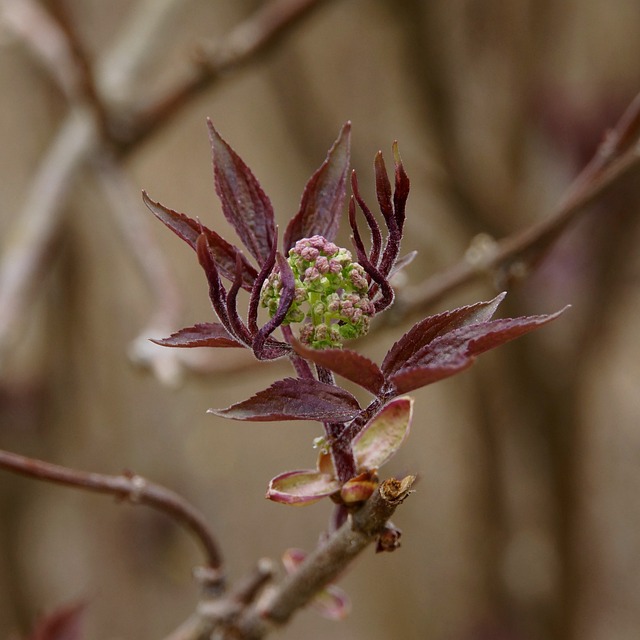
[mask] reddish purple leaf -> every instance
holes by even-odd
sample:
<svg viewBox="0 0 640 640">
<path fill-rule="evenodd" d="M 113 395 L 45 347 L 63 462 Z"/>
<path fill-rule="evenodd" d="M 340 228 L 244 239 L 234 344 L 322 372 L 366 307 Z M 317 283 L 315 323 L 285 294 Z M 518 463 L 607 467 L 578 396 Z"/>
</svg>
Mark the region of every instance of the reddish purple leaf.
<svg viewBox="0 0 640 640">
<path fill-rule="evenodd" d="M 177 212 L 153 200 L 148 196 L 147 192 L 143 190 L 142 195 L 144 203 L 155 216 L 177 235 L 191 246 L 195 251 L 196 241 L 203 228 L 199 222 L 182 213 Z"/>
<path fill-rule="evenodd" d="M 195 250 L 198 237 L 201 233 L 205 235 L 213 257 L 220 272 L 227 279 L 233 281 L 236 267 L 236 255 L 240 255 L 242 263 L 243 275 L 242 287 L 250 291 L 258 273 L 239 250 L 221 237 L 216 232 L 209 229 L 198 221 L 193 219 L 182 213 L 177 212 L 151 199 L 145 191 L 142 191 L 143 200 L 152 213 L 170 229 L 186 242 Z"/>
<path fill-rule="evenodd" d="M 406 365 L 408 360 L 426 345 L 439 336 L 463 326 L 490 320 L 505 295 L 503 292 L 491 301 L 477 303 L 438 314 L 424 319 L 416 324 L 394 344 L 385 357 L 382 366 L 382 370 L 385 374 L 389 375 L 394 373 Z"/>
<path fill-rule="evenodd" d="M 396 390 L 396 394 L 403 394 L 444 379 L 454 375 L 464 370 L 473 364 L 474 358 L 461 356 L 457 359 L 453 359 L 445 365 L 437 366 L 428 365 L 424 366 L 406 367 L 391 376 L 390 381 L 394 386 Z"/>
<path fill-rule="evenodd" d="M 379 392 L 384 382 L 384 377 L 378 365 L 359 353 L 346 349 L 315 349 L 307 347 L 298 341 L 294 339 L 292 345 L 295 351 L 302 357 L 328 369 L 368 390 L 375 395 Z"/>
<path fill-rule="evenodd" d="M 565 309 L 554 314 L 495 320 L 463 326 L 438 337 L 418 351 L 407 361 L 405 366 L 391 376 L 390 380 L 396 387 L 396 393 L 404 393 L 448 377 L 470 366 L 478 355 L 493 348 L 497 347 L 538 328 L 557 318 Z"/>
<path fill-rule="evenodd" d="M 374 167 L 376 179 L 376 192 L 379 206 L 386 223 L 389 228 L 395 223 L 395 219 L 393 215 L 392 194 L 391 187 L 383 157 L 382 152 L 379 150 L 374 159 Z"/>
<path fill-rule="evenodd" d="M 67 605 L 60 607 L 51 613 L 40 619 L 36 627 L 26 640 L 81 640 L 84 636 L 81 631 L 81 619 L 86 605 L 83 603 L 74 603 L 76 604 Z"/>
<path fill-rule="evenodd" d="M 403 397 L 391 401 L 373 418 L 366 425 L 352 441 L 353 451 L 359 470 L 376 470 L 386 463 L 399 450 L 409 433 L 413 412 L 413 398 Z"/>
<path fill-rule="evenodd" d="M 203 233 L 206 237 L 207 243 L 217 267 L 220 273 L 231 282 L 235 281 L 235 276 L 239 257 L 239 263 L 241 268 L 242 276 L 241 286 L 244 290 L 251 291 L 254 283 L 257 277 L 257 271 L 250 263 L 241 251 L 222 238 L 219 234 L 207 228 L 203 228 Z"/>
<path fill-rule="evenodd" d="M 357 401 L 351 394 L 341 388 L 311 379 L 302 379 L 286 378 L 276 382 L 267 389 L 259 392 L 249 399 L 220 410 L 210 409 L 209 413 L 233 419 L 247 421 L 312 420 L 331 422 L 344 422 L 352 419 L 361 411 Z"/>
<path fill-rule="evenodd" d="M 290 220 L 284 235 L 284 248 L 287 252 L 298 240 L 316 235 L 320 235 L 332 241 L 336 236 L 343 208 L 346 191 L 346 181 L 350 158 L 350 136 L 351 122 L 346 122 L 322 165 L 310 178 L 303 192 L 299 212 Z"/>
<path fill-rule="evenodd" d="M 275 236 L 275 225 L 273 209 L 270 201 L 263 191 L 250 169 L 221 137 L 213 126 L 210 120 L 208 120 L 209 131 L 213 154 L 214 174 L 216 191 L 221 201 L 224 215 L 236 231 L 243 243 L 261 265 L 268 258 Z"/>
<path fill-rule="evenodd" d="M 161 346 L 174 347 L 244 347 L 244 345 L 231 336 L 221 323 L 202 323 L 190 327 L 184 328 L 163 339 L 151 339 L 151 341 Z"/>
<path fill-rule="evenodd" d="M 400 231 L 402 231 L 405 219 L 405 208 L 410 189 L 410 182 L 405 170 L 399 153 L 397 140 L 393 145 L 393 151 L 395 167 L 395 182 L 393 200 L 395 217 Z"/>
</svg>

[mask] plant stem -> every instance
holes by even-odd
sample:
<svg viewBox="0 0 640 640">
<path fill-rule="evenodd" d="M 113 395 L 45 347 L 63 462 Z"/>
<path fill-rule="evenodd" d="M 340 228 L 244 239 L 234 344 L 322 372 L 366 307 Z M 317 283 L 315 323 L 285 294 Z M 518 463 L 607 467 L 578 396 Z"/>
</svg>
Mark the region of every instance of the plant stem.
<svg viewBox="0 0 640 640">
<path fill-rule="evenodd" d="M 325 542 L 320 544 L 304 561 L 295 572 L 286 577 L 264 600 L 245 612 L 238 624 L 238 636 L 244 640 L 259 640 L 276 627 L 285 624 L 295 612 L 306 605 L 326 586 L 337 579 L 357 556 L 380 535 L 398 505 L 409 495 L 415 476 L 408 476 L 402 480 L 391 479 L 384 481 L 362 508 L 355 512 L 343 526 Z"/>
<path fill-rule="evenodd" d="M 133 474 L 108 475 L 77 470 L 6 451 L 0 449 L 0 468 L 28 477 L 99 493 L 110 494 L 134 504 L 145 504 L 164 512 L 190 531 L 198 540 L 205 552 L 208 566 L 217 571 L 221 569 L 222 559 L 217 543 L 202 515 L 180 495 L 160 485 Z M 222 585 L 222 573 L 220 570 L 218 582 Z"/>
</svg>

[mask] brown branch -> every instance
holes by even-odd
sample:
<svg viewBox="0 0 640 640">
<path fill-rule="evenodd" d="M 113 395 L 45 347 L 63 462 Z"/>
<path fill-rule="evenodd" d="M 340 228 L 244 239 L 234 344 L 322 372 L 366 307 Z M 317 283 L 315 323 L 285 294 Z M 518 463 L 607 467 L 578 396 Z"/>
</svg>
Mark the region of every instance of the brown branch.
<svg viewBox="0 0 640 640">
<path fill-rule="evenodd" d="M 114 120 L 113 133 L 125 132 L 119 141 L 124 151 L 136 145 L 163 125 L 195 97 L 235 70 L 247 65 L 268 49 L 276 45 L 295 27 L 315 9 L 329 0 L 270 0 L 221 40 L 200 44 L 194 63 L 169 89 L 163 90 L 159 95 L 147 97 L 142 103 L 131 108 L 133 115 L 125 115 L 125 121 L 134 123 L 130 126 L 120 127 L 117 116 Z"/>
<path fill-rule="evenodd" d="M 253 607 L 247 609 L 236 624 L 242 639 L 247 640 L 258 640 L 275 628 L 286 623 L 296 611 L 308 604 L 320 591 L 340 576 L 351 562 L 383 532 L 388 521 L 397 507 L 410 493 L 416 477 L 408 476 L 401 481 L 394 479 L 386 480 L 360 510 L 356 511 L 343 526 L 306 558 L 296 571 L 288 576 Z"/>
<path fill-rule="evenodd" d="M 205 553 L 208 566 L 216 571 L 217 580 L 222 585 L 223 577 L 221 570 L 222 558 L 216 541 L 201 513 L 178 494 L 160 485 L 133 474 L 108 475 L 77 470 L 6 451 L 0 449 L 0 468 L 31 478 L 55 483 L 92 492 L 109 494 L 134 504 L 144 504 L 163 512 L 187 529 L 199 542 Z"/>
<path fill-rule="evenodd" d="M 18 215 L 9 235 L 9 240 L 0 262 L 0 373 L 19 330 L 24 327 L 28 309 L 32 303 L 37 287 L 41 284 L 47 261 L 50 257 L 57 232 L 63 217 L 64 210 L 63 205 L 67 198 L 77 171 L 82 164 L 94 142 L 95 130 L 90 114 L 77 109 L 67 117 L 50 148 L 40 163 L 29 189 L 23 209 Z"/>
<path fill-rule="evenodd" d="M 384 481 L 370 499 L 357 511 L 352 514 L 344 525 L 316 548 L 294 572 L 275 585 L 265 588 L 272 580 L 275 573 L 273 561 L 261 559 L 255 568 L 243 579 L 239 580 L 234 589 L 223 596 L 210 599 L 203 599 L 196 613 L 192 615 L 164 640 L 204 640 L 211 637 L 241 640 L 259 640 L 279 627 L 287 623 L 294 613 L 305 606 L 328 585 L 338 579 L 352 561 L 387 530 L 389 520 L 397 507 L 410 495 L 415 476 L 408 476 L 401 480 L 391 479 Z M 397 547 L 397 542 L 388 549 Z"/>
<path fill-rule="evenodd" d="M 15 222 L 8 235 L 10 239 L 0 262 L 0 373 L 5 365 L 5 360 L 25 323 L 25 319 L 52 254 L 52 247 L 63 217 L 66 204 L 75 175 L 99 144 L 99 121 L 94 110 L 75 105 L 60 127 L 54 140 L 41 162 L 31 183 L 22 209 L 14 216 Z M 49 15 L 42 12 L 28 0 L 11 0 L 9 5 L 16 16 L 9 25 L 31 50 L 43 60 L 61 86 L 70 85 L 68 98 L 74 103 L 78 71 L 68 42 L 60 43 L 60 39 L 67 36 L 50 21 Z M 147 0 L 148 18 L 154 26 L 162 22 L 156 15 L 166 11 L 167 4 L 179 0 Z M 104 61 L 117 60 L 129 50 L 130 38 L 118 41 L 104 57 Z M 29 8 L 34 9 L 38 18 L 33 26 L 34 31 L 30 29 L 31 22 L 24 17 Z"/>
<path fill-rule="evenodd" d="M 60 226 L 73 179 L 86 160 L 103 150 L 104 141 L 100 136 L 103 114 L 95 108 L 78 107 L 76 99 L 88 85 L 82 69 L 78 69 L 73 44 L 63 40 L 68 36 L 42 11 L 34 24 L 24 17 L 28 10 L 38 10 L 31 0 L 12 0 L 7 4 L 18 16 L 8 25 L 44 62 L 75 107 L 62 125 L 53 143 L 39 167 L 30 187 L 22 209 L 15 217 L 16 223 L 9 233 L 11 240 L 0 263 L 0 370 L 19 333 L 49 259 L 56 234 Z M 124 151 L 130 152 L 141 139 L 158 128 L 183 105 L 226 73 L 253 60 L 270 45 L 281 41 L 284 35 L 315 7 L 327 0 L 272 0 L 235 29 L 201 60 L 196 73 L 201 78 L 194 83 L 191 76 L 155 101 L 145 101 L 155 116 L 140 111 L 135 126 L 119 141 Z M 177 0 L 143 0 L 134 8 L 131 20 L 124 20 L 123 28 L 113 47 L 98 61 L 95 82 L 89 83 L 101 92 L 103 104 L 113 104 L 116 110 L 107 116 L 111 124 L 126 121 L 130 108 L 124 106 L 123 94 L 133 87 L 133 81 L 162 40 L 164 27 L 181 3 Z M 209 370 L 209 362 L 194 362 L 196 369 Z M 162 104 L 174 104 L 167 111 Z"/>
<path fill-rule="evenodd" d="M 2 23 L 27 44 L 29 50 L 45 67 L 70 103 L 82 103 L 84 79 L 83 70 L 79 68 L 73 48 L 67 34 L 40 3 L 33 0 L 4 0 L 1 10 Z"/>
<path fill-rule="evenodd" d="M 102 150 L 94 159 L 93 166 L 111 211 L 121 233 L 152 295 L 154 309 L 148 324 L 130 345 L 129 354 L 133 361 L 150 368 L 161 382 L 170 386 L 177 386 L 182 380 L 185 368 L 189 366 L 190 354 L 180 349 L 162 349 L 148 339 L 168 336 L 178 328 L 183 304 L 181 293 L 171 269 L 151 230 L 151 219 L 140 206 L 140 193 L 133 186 L 125 171 L 112 154 Z"/>
<path fill-rule="evenodd" d="M 491 274 L 500 282 L 500 286 L 527 275 L 535 267 L 568 227 L 586 208 L 640 164 L 639 136 L 640 128 L 640 93 L 629 106 L 613 129 L 608 133 L 593 158 L 572 183 L 556 209 L 549 217 L 525 230 L 495 243 L 487 243 L 488 249 L 472 260 L 468 258 L 419 285 L 408 287 L 397 296 L 397 316 L 422 312 L 456 289 Z"/>
</svg>

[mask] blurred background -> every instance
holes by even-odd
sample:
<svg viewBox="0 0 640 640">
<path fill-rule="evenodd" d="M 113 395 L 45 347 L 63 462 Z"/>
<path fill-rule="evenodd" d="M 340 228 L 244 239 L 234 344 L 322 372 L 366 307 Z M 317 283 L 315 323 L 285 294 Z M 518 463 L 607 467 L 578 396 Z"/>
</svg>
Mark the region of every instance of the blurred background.
<svg viewBox="0 0 640 640">
<path fill-rule="evenodd" d="M 264 500 L 268 479 L 285 470 L 313 466 L 317 423 L 236 423 L 205 414 L 206 409 L 235 403 L 290 372 L 285 363 L 259 364 L 233 350 L 179 353 L 152 349 L 145 339 L 212 318 L 205 280 L 190 249 L 152 218 L 138 195 L 143 187 L 156 200 L 191 215 L 235 242 L 214 194 L 206 116 L 246 161 L 271 197 L 281 230 L 297 208 L 302 189 L 347 119 L 352 121 L 352 162 L 366 200 L 375 204 L 372 162 L 379 148 L 391 159 L 391 143 L 397 138 L 411 185 L 404 250 L 420 252 L 398 288 L 405 306 L 381 321 L 357 347 L 378 361 L 397 337 L 422 315 L 492 297 L 504 285 L 489 274 L 427 306 L 419 304 L 419 286 L 471 254 L 552 214 L 567 187 L 640 87 L 640 4 L 633 0 L 483 0 L 336 0 L 319 2 L 270 47 L 200 84 L 148 135 L 134 139 L 125 116 L 109 130 L 91 97 L 93 91 L 124 115 L 189 77 L 198 41 L 222 42 L 264 5 L 260 2 L 51 0 L 41 3 L 6 0 L 1 9 L 0 289 L 9 287 L 11 267 L 36 256 L 37 268 L 22 287 L 0 298 L 0 448 L 103 474 L 132 470 L 182 493 L 205 513 L 222 546 L 230 579 L 243 575 L 263 555 L 277 559 L 286 547 L 312 549 L 330 514 L 328 503 L 294 510 Z M 640 635 L 640 449 L 639 232 L 640 182 L 633 172 L 596 201 L 562 237 L 543 262 L 511 285 L 501 316 L 548 312 L 572 304 L 559 322 L 484 357 L 460 376 L 416 392 L 416 419 L 407 445 L 384 470 L 384 475 L 419 474 L 417 490 L 393 518 L 403 531 L 402 548 L 393 554 L 366 553 L 340 581 L 354 602 L 350 618 L 336 625 L 304 610 L 279 636 L 284 639 L 455 640 L 636 640 Z M 163 638 L 193 611 L 198 595 L 190 570 L 202 560 L 194 541 L 166 517 L 149 509 L 0 472 L 0 638 L 23 638 L 38 616 L 69 602 L 84 601 L 87 639 Z M 63 67 L 35 54 L 38 43 L 56 52 L 57 42 L 29 11 L 34 5 L 54 16 L 94 72 L 65 84 Z"/>
</svg>

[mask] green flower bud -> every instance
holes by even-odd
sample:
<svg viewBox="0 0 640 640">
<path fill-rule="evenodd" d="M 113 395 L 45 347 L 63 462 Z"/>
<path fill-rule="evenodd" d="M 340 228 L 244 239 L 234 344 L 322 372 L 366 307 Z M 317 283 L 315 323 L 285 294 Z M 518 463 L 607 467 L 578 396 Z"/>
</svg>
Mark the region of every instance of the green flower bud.
<svg viewBox="0 0 640 640">
<path fill-rule="evenodd" d="M 342 346 L 343 340 L 356 338 L 367 333 L 370 320 L 374 313 L 374 306 L 367 296 L 369 284 L 363 267 L 352 259 L 352 253 L 317 235 L 298 241 L 290 251 L 287 259 L 295 278 L 295 297 L 283 324 L 302 323 L 299 335 L 301 341 L 315 348 L 337 348 Z M 261 303 L 273 317 L 277 309 L 282 289 L 279 272 L 275 270 L 266 280 L 261 293 Z"/>
</svg>

